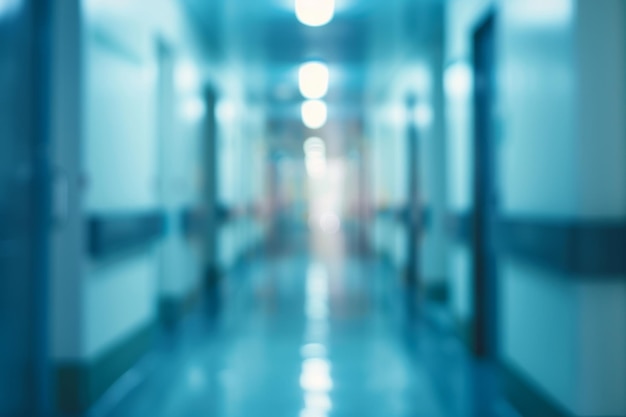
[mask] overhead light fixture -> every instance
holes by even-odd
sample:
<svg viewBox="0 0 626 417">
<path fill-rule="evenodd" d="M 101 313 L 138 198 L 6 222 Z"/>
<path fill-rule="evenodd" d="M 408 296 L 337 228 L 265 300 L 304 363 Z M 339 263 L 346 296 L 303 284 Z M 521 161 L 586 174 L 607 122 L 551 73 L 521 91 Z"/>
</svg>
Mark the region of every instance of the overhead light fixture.
<svg viewBox="0 0 626 417">
<path fill-rule="evenodd" d="M 302 120 L 305 126 L 311 129 L 316 129 L 320 128 L 326 124 L 327 118 L 327 106 L 325 102 L 320 100 L 305 100 L 301 106 L 301 110 Z"/>
<path fill-rule="evenodd" d="M 308 99 L 318 99 L 322 98 L 327 94 L 329 86 L 329 70 L 325 63 L 313 61 L 301 65 L 299 71 L 299 88 L 302 96 Z"/>
<path fill-rule="evenodd" d="M 302 23 L 308 26 L 317 27 L 325 25 L 330 22 L 333 18 L 335 10 L 335 0 L 295 0 L 295 13 L 298 20 Z"/>
</svg>

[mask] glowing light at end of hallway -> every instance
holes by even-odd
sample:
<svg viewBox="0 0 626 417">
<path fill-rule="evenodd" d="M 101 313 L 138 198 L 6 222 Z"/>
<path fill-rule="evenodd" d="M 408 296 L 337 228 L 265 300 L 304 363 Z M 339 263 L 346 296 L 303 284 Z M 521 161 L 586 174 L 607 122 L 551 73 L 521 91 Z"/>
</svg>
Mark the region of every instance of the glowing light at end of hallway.
<svg viewBox="0 0 626 417">
<path fill-rule="evenodd" d="M 325 153 L 325 143 L 321 138 L 317 137 L 310 137 L 305 141 L 303 146 L 305 154 L 309 155 L 317 153 Z"/>
<path fill-rule="evenodd" d="M 467 97 L 471 93 L 473 85 L 473 75 L 472 70 L 468 64 L 464 62 L 457 62 L 450 65 L 446 70 L 444 76 L 444 85 L 446 93 L 451 97 L 460 98 Z"/>
<path fill-rule="evenodd" d="M 295 0 L 295 13 L 298 20 L 302 23 L 308 26 L 317 27 L 325 25 L 329 23 L 333 19 L 335 11 L 335 0 Z"/>
<path fill-rule="evenodd" d="M 414 114 L 415 123 L 416 123 L 418 127 L 422 128 L 426 128 L 430 127 L 434 119 L 434 116 L 432 108 L 426 104 L 420 103 L 415 107 Z"/>
<path fill-rule="evenodd" d="M 322 127 L 327 123 L 328 112 L 326 103 L 320 100 L 307 100 L 302 103 L 301 110 L 302 120 L 305 126 L 311 129 L 317 129 Z"/>
<path fill-rule="evenodd" d="M 328 212 L 321 215 L 319 220 L 322 231 L 328 234 L 335 234 L 340 230 L 341 226 L 341 222 L 339 217 L 336 213 Z"/>
<path fill-rule="evenodd" d="M 327 355 L 327 349 L 325 345 L 318 343 L 309 343 L 302 346 L 300 351 L 301 355 L 305 358 L 324 357 Z"/>
<path fill-rule="evenodd" d="M 327 66 L 320 62 L 308 62 L 301 65 L 299 71 L 299 88 L 302 96 L 308 99 L 319 99 L 323 97 L 327 94 L 329 86 L 329 71 Z"/>
<path fill-rule="evenodd" d="M 325 411 L 322 410 L 308 409 L 309 408 L 302 410 L 300 414 L 300 417 L 327 417 L 327 415 Z"/>
<path fill-rule="evenodd" d="M 305 403 L 306 409 L 310 410 L 314 410 L 318 412 L 329 412 L 332 408 L 332 402 L 329 395 L 323 392 L 307 392 L 304 399 Z"/>
<path fill-rule="evenodd" d="M 320 178 L 324 176 L 326 172 L 327 163 L 326 158 L 326 148 L 323 140 L 317 137 L 311 137 L 305 141 L 304 145 L 305 159 L 305 164 L 307 172 L 310 178 Z"/>
</svg>

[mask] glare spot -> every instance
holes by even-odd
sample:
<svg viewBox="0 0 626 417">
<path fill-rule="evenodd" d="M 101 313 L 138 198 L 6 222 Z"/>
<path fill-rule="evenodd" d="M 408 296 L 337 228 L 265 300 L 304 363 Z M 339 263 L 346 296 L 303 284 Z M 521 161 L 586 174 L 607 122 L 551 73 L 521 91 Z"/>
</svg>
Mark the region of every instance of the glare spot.
<svg viewBox="0 0 626 417">
<path fill-rule="evenodd" d="M 13 14 L 18 11 L 19 7 L 21 6 L 22 0 L 0 0 L 0 18 L 6 15 L 10 15 Z"/>
<path fill-rule="evenodd" d="M 333 18 L 335 10 L 335 0 L 295 0 L 295 13 L 298 20 L 302 23 L 308 26 L 314 26 L 312 27 L 322 26 L 330 22 Z"/>
<path fill-rule="evenodd" d="M 302 120 L 305 126 L 311 129 L 317 129 L 322 127 L 326 124 L 328 113 L 327 107 L 326 103 L 320 100 L 307 100 L 302 103 L 301 110 Z"/>
<path fill-rule="evenodd" d="M 306 312 L 307 318 L 312 319 L 323 319 L 328 317 L 328 306 L 326 302 L 321 300 L 308 300 L 306 307 Z"/>
<path fill-rule="evenodd" d="M 318 343 L 309 343 L 302 346 L 300 352 L 302 357 L 307 358 L 313 358 L 317 357 L 318 358 L 327 356 L 327 349 L 325 345 Z"/>
<path fill-rule="evenodd" d="M 299 73 L 299 88 L 302 95 L 308 99 L 319 99 L 323 97 L 327 94 L 329 86 L 329 71 L 327 66 L 320 62 L 309 62 L 300 66 Z"/>
<path fill-rule="evenodd" d="M 311 410 L 329 412 L 332 408 L 332 402 L 329 395 L 324 392 L 307 392 L 305 395 L 305 405 L 306 409 Z"/>
<path fill-rule="evenodd" d="M 323 392 L 332 390 L 333 382 L 330 373 L 331 367 L 330 362 L 325 359 L 317 358 L 311 358 L 304 361 L 302 367 L 302 373 L 300 379 L 300 384 L 303 390 L 317 392 L 323 391 Z"/>
<path fill-rule="evenodd" d="M 301 411 L 300 416 L 301 417 L 326 417 L 326 413 L 323 410 L 305 409 Z"/>
</svg>

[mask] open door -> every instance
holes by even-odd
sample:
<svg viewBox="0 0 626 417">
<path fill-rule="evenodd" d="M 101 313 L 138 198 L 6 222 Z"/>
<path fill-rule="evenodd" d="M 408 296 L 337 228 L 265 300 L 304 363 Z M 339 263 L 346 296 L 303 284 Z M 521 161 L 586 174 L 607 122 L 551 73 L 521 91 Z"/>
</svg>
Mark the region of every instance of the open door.
<svg viewBox="0 0 626 417">
<path fill-rule="evenodd" d="M 495 357 L 497 344 L 497 316 L 496 261 L 494 245 L 494 235 L 496 211 L 496 199 L 494 147 L 495 143 L 494 126 L 494 109 L 496 93 L 495 64 L 495 14 L 490 14 L 475 30 L 473 38 L 474 98 L 474 174 L 473 195 L 474 199 L 473 244 L 474 257 L 473 268 L 473 297 L 474 301 L 473 334 L 473 349 L 478 356 Z"/>
</svg>

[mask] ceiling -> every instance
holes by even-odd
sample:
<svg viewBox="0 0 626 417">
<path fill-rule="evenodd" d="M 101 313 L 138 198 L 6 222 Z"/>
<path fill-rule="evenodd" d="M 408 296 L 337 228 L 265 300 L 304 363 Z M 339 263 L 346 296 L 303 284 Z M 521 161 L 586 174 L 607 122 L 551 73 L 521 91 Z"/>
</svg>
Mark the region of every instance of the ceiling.
<svg viewBox="0 0 626 417">
<path fill-rule="evenodd" d="M 392 67 L 401 56 L 406 56 L 408 51 L 418 51 L 420 46 L 439 36 L 442 18 L 443 0 L 336 0 L 335 16 L 329 24 L 321 27 L 309 27 L 302 24 L 295 17 L 293 0 L 184 0 L 202 45 L 205 57 L 212 64 L 218 62 L 231 67 L 237 66 L 247 92 L 252 99 L 258 100 L 266 107 L 270 121 L 275 124 L 281 121 L 292 123 L 299 118 L 299 106 L 302 100 L 298 90 L 297 73 L 300 64 L 311 59 L 324 61 L 330 68 L 330 88 L 325 100 L 329 105 L 330 119 L 355 121 L 360 115 L 375 64 Z"/>
</svg>

